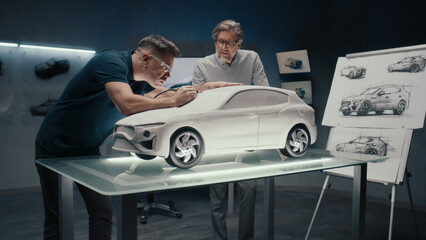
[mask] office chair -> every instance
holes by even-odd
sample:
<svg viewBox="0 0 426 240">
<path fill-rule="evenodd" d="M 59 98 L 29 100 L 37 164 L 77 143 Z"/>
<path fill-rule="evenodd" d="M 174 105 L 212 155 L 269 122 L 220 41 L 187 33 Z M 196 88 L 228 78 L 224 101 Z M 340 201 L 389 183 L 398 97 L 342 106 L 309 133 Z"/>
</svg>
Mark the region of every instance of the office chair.
<svg viewBox="0 0 426 240">
<path fill-rule="evenodd" d="M 168 203 L 167 204 L 157 203 L 154 201 L 154 194 L 152 193 L 148 193 L 147 195 L 146 202 L 144 203 L 138 202 L 137 208 L 142 210 L 142 214 L 140 218 L 140 223 L 142 224 L 146 224 L 151 210 L 156 209 L 160 210 L 171 216 L 175 216 L 177 218 L 181 218 L 183 217 L 182 213 L 180 213 L 178 209 L 176 209 L 173 201 L 168 201 Z"/>
<path fill-rule="evenodd" d="M 183 216 L 179 211 L 179 210 L 175 208 L 173 201 L 168 201 L 168 204 L 156 203 L 154 200 L 154 193 L 147 193 L 146 200 L 145 202 L 138 202 L 137 207 L 138 209 L 142 209 L 142 214 L 139 221 L 143 224 L 146 224 L 151 210 L 157 209 L 162 211 L 171 216 L 174 216 L 178 218 L 182 218 Z M 141 162 L 135 162 L 129 169 L 129 170 L 125 172 L 134 176 L 138 176 L 138 181 L 143 181 L 143 178 L 146 178 L 148 180 L 154 178 L 164 178 L 164 173 L 162 168 L 159 164 L 152 162 L 146 163 L 142 165 L 138 164 Z"/>
<path fill-rule="evenodd" d="M 154 193 L 147 193 L 146 202 L 137 202 L 137 210 L 142 209 L 142 214 L 139 221 L 143 224 L 147 224 L 147 219 L 151 210 L 158 209 L 170 215 L 178 218 L 182 218 L 183 216 L 178 209 L 175 208 L 173 201 L 170 201 L 166 204 L 158 203 L 154 202 Z M 133 163 L 128 170 L 116 177 L 128 179 L 130 181 L 139 181 L 143 178 L 161 177 L 163 173 L 163 169 L 158 165 L 154 163 L 149 164 L 145 164 L 144 167 L 139 167 L 138 162 Z M 100 151 L 102 155 L 107 155 L 121 153 L 112 149 L 113 142 L 113 138 L 112 134 L 105 139 L 104 143 L 100 146 Z"/>
</svg>

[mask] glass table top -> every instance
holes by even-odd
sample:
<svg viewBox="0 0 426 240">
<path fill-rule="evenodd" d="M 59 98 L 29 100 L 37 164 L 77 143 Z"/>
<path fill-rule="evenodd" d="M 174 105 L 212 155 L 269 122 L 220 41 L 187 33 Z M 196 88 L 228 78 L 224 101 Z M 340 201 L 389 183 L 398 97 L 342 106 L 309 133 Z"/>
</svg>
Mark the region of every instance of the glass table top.
<svg viewBox="0 0 426 240">
<path fill-rule="evenodd" d="M 116 155 L 89 157 L 40 159 L 36 160 L 37 163 L 52 170 L 104 195 L 121 195 L 125 194 L 149 192 L 230 182 L 245 180 L 279 176 L 355 165 L 386 160 L 388 158 L 373 155 L 369 155 L 330 151 L 317 149 L 312 149 L 302 158 L 285 158 L 276 150 L 268 150 L 210 155 L 204 156 L 197 165 L 189 169 L 181 169 L 169 166 L 163 158 L 158 157 L 151 160 L 145 160 L 129 155 Z"/>
</svg>

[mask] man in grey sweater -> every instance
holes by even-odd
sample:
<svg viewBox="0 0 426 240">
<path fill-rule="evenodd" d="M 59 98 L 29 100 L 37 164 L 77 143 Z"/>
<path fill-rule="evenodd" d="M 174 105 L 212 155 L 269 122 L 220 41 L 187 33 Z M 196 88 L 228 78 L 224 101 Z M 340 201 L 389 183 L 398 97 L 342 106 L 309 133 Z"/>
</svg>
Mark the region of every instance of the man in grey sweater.
<svg viewBox="0 0 426 240">
<path fill-rule="evenodd" d="M 209 82 L 235 82 L 247 85 L 269 85 L 262 63 L 257 53 L 253 51 L 245 50 L 240 49 L 243 37 L 243 32 L 239 23 L 232 20 L 225 20 L 218 24 L 213 31 L 212 36 L 215 42 L 216 53 L 205 57 L 197 63 L 193 73 L 192 85 L 197 86 Z M 240 199 L 239 222 L 238 239 L 254 239 L 254 213 L 256 193 L 256 180 L 240 181 L 236 184 Z M 227 239 L 226 216 L 226 200 L 227 184 L 218 184 L 210 187 L 211 214 L 213 229 L 213 234 L 215 239 Z"/>
</svg>

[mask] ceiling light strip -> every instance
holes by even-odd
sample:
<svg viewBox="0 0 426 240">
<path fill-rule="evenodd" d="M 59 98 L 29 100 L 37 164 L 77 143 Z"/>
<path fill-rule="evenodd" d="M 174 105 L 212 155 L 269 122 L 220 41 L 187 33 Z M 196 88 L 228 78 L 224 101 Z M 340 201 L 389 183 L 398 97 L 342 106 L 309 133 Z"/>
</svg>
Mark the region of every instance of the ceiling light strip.
<svg viewBox="0 0 426 240">
<path fill-rule="evenodd" d="M 0 46 L 11 47 L 18 47 L 18 44 L 16 43 L 12 43 L 0 42 Z"/>
<path fill-rule="evenodd" d="M 51 47 L 45 46 L 31 45 L 23 44 L 18 45 L 23 48 L 39 49 L 48 50 L 65 51 L 75 52 L 86 53 L 96 53 L 96 51 L 92 50 L 77 49 L 67 48 Z"/>
</svg>

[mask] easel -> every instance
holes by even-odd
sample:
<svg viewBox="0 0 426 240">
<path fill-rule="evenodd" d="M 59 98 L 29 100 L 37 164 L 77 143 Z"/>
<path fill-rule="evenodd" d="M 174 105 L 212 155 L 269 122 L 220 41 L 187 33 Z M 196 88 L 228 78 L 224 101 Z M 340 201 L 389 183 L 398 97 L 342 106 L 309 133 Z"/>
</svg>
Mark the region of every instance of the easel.
<svg viewBox="0 0 426 240">
<path fill-rule="evenodd" d="M 312 228 L 313 223 L 315 219 L 326 188 L 330 186 L 329 180 L 330 180 L 331 173 L 326 173 L 326 177 L 324 182 L 320 196 L 318 201 L 312 218 L 306 235 L 305 240 L 308 240 L 309 235 Z M 394 208 L 395 204 L 396 186 L 398 184 L 391 183 L 392 187 L 391 198 L 390 217 L 389 226 L 388 240 L 392 240 L 392 230 L 393 224 Z M 405 171 L 405 178 L 407 183 L 407 187 L 410 203 L 411 209 L 413 216 L 415 226 L 416 234 L 417 239 L 420 240 L 420 237 L 417 225 L 417 222 L 413 203 L 412 198 L 411 190 L 409 182 L 410 172 L 409 174 L 406 168 Z"/>
<path fill-rule="evenodd" d="M 412 212 L 414 219 L 417 239 L 420 239 L 417 224 L 409 181 L 410 174 L 406 168 L 406 164 L 408 157 L 410 142 L 409 140 L 407 146 L 401 150 L 401 160 L 398 171 L 397 170 L 395 179 L 389 178 L 385 180 L 377 179 L 372 177 L 369 181 L 374 182 L 378 182 L 387 185 L 391 184 L 392 188 L 391 197 L 391 204 L 388 239 L 391 240 L 392 236 L 392 231 L 394 212 L 396 189 L 396 185 L 402 184 L 404 177 L 407 183 L 407 188 Z M 345 59 L 343 61 L 351 60 L 353 58 L 359 58 L 364 57 L 368 58 L 386 54 L 403 53 L 417 51 L 426 51 L 426 44 L 415 46 L 374 51 L 359 53 L 347 54 Z M 333 169 L 325 171 L 326 176 L 321 193 L 312 218 L 305 238 L 307 240 L 308 238 L 314 221 L 326 188 L 329 186 L 330 176 L 334 175 L 342 177 L 352 177 L 349 175 L 337 173 L 333 173 Z M 411 139 L 412 130 L 420 127 L 416 125 L 407 126 L 401 122 L 401 126 L 396 122 L 390 122 L 387 126 L 376 125 L 376 129 L 398 129 L 400 128 L 410 130 L 409 137 L 406 134 L 406 140 Z M 358 125 L 353 123 L 347 122 L 342 126 L 361 129 L 362 128 L 372 128 L 372 125 L 363 123 Z M 326 125 L 338 127 L 341 123 L 339 122 L 328 121 Z M 419 114 L 417 120 L 425 116 Z M 331 111 L 330 115 L 335 117 L 331 119 L 336 119 L 336 118 Z M 338 85 L 341 89 L 346 87 L 342 85 Z M 335 76 L 339 75 L 337 71 L 337 65 L 336 67 L 336 72 Z M 408 101 L 412 101 L 410 97 Z M 327 108 L 325 114 L 327 116 Z M 333 80 L 333 86 L 334 84 L 334 78 Z M 340 59 L 339 57 L 338 66 Z"/>
</svg>

